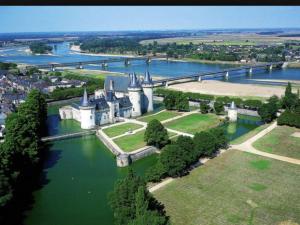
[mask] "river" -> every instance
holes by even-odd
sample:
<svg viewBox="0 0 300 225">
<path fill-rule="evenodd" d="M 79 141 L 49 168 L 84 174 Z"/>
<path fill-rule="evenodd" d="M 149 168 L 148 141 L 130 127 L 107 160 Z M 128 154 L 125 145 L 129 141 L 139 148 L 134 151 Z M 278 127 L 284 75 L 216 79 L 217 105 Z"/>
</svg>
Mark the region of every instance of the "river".
<svg viewBox="0 0 300 225">
<path fill-rule="evenodd" d="M 216 71 L 227 68 L 234 67 L 233 65 L 225 64 L 209 64 L 193 62 L 183 62 L 159 60 L 153 60 L 149 65 L 142 61 L 132 61 L 130 65 L 126 67 L 123 62 L 110 63 L 106 69 L 107 71 L 124 73 L 135 72 L 139 74 L 143 74 L 147 68 L 152 75 L 169 77 L 193 74 L 201 72 L 207 72 Z M 94 60 L 111 58 L 112 57 L 80 54 L 71 50 L 69 42 L 65 42 L 61 43 L 56 43 L 52 55 L 33 55 L 27 52 L 28 47 L 0 48 L 0 61 L 7 62 L 11 62 L 31 64 L 42 64 L 55 63 L 72 62 Z M 240 72 L 238 77 L 231 77 L 228 82 L 249 83 L 259 83 L 254 79 L 281 79 L 300 80 L 300 76 L 299 69 L 288 69 L 278 70 L 274 69 L 271 73 L 265 70 L 254 70 L 252 77 L 246 76 L 244 71 Z M 84 69 L 95 69 L 104 70 L 100 65 L 86 65 Z M 265 81 L 264 84 L 268 84 Z"/>
</svg>

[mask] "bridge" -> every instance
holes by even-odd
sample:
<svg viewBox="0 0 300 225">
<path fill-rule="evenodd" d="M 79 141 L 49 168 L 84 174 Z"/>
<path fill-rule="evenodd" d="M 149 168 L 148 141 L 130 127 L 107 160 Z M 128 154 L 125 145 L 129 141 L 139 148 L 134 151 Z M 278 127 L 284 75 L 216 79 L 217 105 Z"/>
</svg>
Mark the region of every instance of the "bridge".
<svg viewBox="0 0 300 225">
<path fill-rule="evenodd" d="M 125 66 L 126 66 L 130 65 L 130 61 L 144 60 L 148 65 L 150 63 L 152 59 L 164 59 L 167 57 L 142 57 L 136 56 L 138 57 L 125 57 L 115 58 L 117 57 L 111 58 L 98 60 L 82 61 L 73 62 L 59 63 L 40 64 L 36 65 L 31 65 L 26 67 L 26 69 L 34 68 L 43 69 L 50 69 L 55 72 L 55 68 L 60 67 L 69 67 L 74 66 L 78 68 L 79 69 L 83 69 L 84 64 L 85 65 L 92 64 L 96 64 L 100 65 L 104 68 L 108 66 L 108 63 L 119 62 L 124 62 Z"/>
<path fill-rule="evenodd" d="M 92 129 L 94 130 L 83 131 L 71 133 L 62 134 L 60 135 L 56 135 L 52 136 L 44 137 L 41 139 L 43 142 L 52 141 L 61 140 L 71 138 L 84 136 L 91 135 L 96 133 L 96 129 Z"/>
<path fill-rule="evenodd" d="M 254 69 L 266 69 L 270 71 L 274 68 L 281 68 L 287 65 L 286 64 L 285 62 L 277 62 L 275 63 L 265 63 L 239 67 L 234 68 L 230 68 L 218 71 L 212 72 L 206 72 L 189 75 L 182 76 L 176 77 L 172 77 L 153 81 L 154 85 L 157 86 L 168 86 L 170 82 L 174 81 L 187 80 L 195 80 L 200 81 L 206 78 L 224 78 L 228 80 L 231 72 L 234 72 L 246 70 L 248 74 L 252 74 Z"/>
</svg>

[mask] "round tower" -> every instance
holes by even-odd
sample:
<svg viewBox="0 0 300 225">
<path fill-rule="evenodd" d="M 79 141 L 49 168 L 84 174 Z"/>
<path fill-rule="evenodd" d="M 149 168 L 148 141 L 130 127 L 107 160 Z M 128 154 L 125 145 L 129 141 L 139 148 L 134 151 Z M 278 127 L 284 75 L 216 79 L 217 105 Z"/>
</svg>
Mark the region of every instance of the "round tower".
<svg viewBox="0 0 300 225">
<path fill-rule="evenodd" d="M 144 106 L 143 107 L 145 112 L 152 112 L 153 110 L 153 84 L 152 79 L 148 70 L 147 72 L 146 70 L 144 78 L 142 85 L 144 95 L 143 96 L 143 102 Z"/>
<path fill-rule="evenodd" d="M 83 99 L 81 105 L 79 106 L 81 121 L 81 128 L 84 129 L 91 129 L 95 127 L 95 105 L 90 105 L 89 102 L 86 90 L 85 88 Z"/>
<path fill-rule="evenodd" d="M 135 73 L 129 75 L 130 80 L 128 88 L 128 92 L 130 101 L 132 104 L 132 114 L 130 114 L 134 117 L 140 116 L 142 114 L 141 111 L 141 90 L 142 90 L 136 75 Z"/>
<path fill-rule="evenodd" d="M 238 112 L 237 114 L 237 109 L 234 102 L 232 101 L 231 105 L 228 109 L 228 115 L 229 121 L 233 122 L 237 121 L 237 116 Z"/>
</svg>

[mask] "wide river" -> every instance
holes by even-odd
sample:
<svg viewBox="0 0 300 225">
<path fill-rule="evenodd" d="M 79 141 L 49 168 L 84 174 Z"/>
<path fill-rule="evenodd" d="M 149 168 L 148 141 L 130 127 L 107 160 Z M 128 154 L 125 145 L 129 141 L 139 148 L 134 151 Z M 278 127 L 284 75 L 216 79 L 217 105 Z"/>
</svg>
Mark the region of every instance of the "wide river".
<svg viewBox="0 0 300 225">
<path fill-rule="evenodd" d="M 127 73 L 134 72 L 140 74 L 144 73 L 147 68 L 152 75 L 163 76 L 169 77 L 193 74 L 201 72 L 216 71 L 231 67 L 234 65 L 222 64 L 210 64 L 191 62 L 179 62 L 160 60 L 154 60 L 148 65 L 142 61 L 133 61 L 130 66 L 125 67 L 123 62 L 109 63 L 107 71 Z M 81 54 L 70 49 L 70 44 L 66 42 L 54 44 L 53 55 L 33 55 L 27 52 L 28 47 L 0 48 L 0 62 L 11 62 L 31 64 L 45 64 L 52 63 L 75 62 L 112 58 L 105 56 L 100 56 Z M 249 83 L 256 83 L 255 79 L 281 79 L 300 80 L 300 69 L 283 69 L 281 70 L 274 70 L 271 72 L 264 70 L 255 70 L 252 77 L 246 77 L 244 71 L 240 73 L 240 76 L 228 79 L 230 82 Z M 87 65 L 84 69 L 96 69 L 103 70 L 100 65 Z"/>
</svg>

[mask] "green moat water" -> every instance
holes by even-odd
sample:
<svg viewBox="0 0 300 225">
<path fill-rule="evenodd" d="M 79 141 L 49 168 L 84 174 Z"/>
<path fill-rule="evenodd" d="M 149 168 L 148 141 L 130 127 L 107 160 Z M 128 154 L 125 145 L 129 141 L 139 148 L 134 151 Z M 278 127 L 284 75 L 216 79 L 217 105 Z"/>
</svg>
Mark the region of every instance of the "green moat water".
<svg viewBox="0 0 300 225">
<path fill-rule="evenodd" d="M 126 174 L 127 168 L 118 168 L 114 157 L 111 153 L 99 140 L 95 135 L 52 142 L 47 160 L 44 166 L 44 174 L 41 179 L 42 188 L 33 193 L 34 199 L 34 203 L 31 210 L 26 213 L 25 225 L 113 225 L 113 217 L 112 212 L 107 203 L 107 195 L 112 189 L 115 181 Z M 60 121 L 57 112 L 58 107 L 49 107 L 48 120 L 50 134 L 57 134 L 81 130 L 78 122 L 71 120 Z M 245 117 L 236 123 L 225 125 L 224 128 L 231 139 L 238 137 L 258 126 L 259 122 L 252 118 Z M 132 166 L 138 174 L 143 175 L 147 168 L 156 162 L 156 155 L 135 162 Z"/>
</svg>

